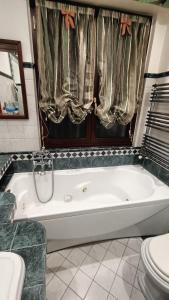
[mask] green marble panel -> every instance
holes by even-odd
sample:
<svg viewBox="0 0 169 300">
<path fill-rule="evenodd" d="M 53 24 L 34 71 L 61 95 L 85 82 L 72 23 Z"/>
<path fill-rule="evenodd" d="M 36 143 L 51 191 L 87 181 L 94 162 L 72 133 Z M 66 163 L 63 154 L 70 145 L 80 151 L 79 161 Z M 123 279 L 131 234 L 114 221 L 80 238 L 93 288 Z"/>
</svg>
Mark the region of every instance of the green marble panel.
<svg viewBox="0 0 169 300">
<path fill-rule="evenodd" d="M 158 169 L 158 178 L 163 181 L 163 182 L 169 186 L 169 172 L 165 169 L 159 166 Z"/>
<path fill-rule="evenodd" d="M 45 283 L 44 285 L 40 285 L 34 286 L 28 288 L 24 288 L 23 291 L 22 296 L 22 300 L 45 300 L 46 298 Z"/>
<path fill-rule="evenodd" d="M 12 249 L 16 249 L 26 247 L 28 247 L 41 244 L 45 244 L 46 242 L 46 234 L 45 227 L 40 223 L 33 221 L 24 221 L 20 222 L 17 222 L 18 226 L 17 225 L 17 230 L 15 236 L 12 247 Z"/>
<path fill-rule="evenodd" d="M 14 174 L 6 175 L 6 172 L 5 174 L 0 180 L 0 189 L 1 191 L 5 191 L 5 190 L 13 175 Z"/>
<path fill-rule="evenodd" d="M 9 154 L 3 154 L 5 155 L 0 155 L 0 169 L 2 169 L 6 163 L 10 158 L 11 155 Z"/>
<path fill-rule="evenodd" d="M 12 249 L 12 252 L 16 253 L 21 256 L 24 260 L 26 269 L 26 274 L 25 278 L 24 287 L 28 287 L 40 284 L 44 284 L 45 280 L 46 262 L 46 245 L 38 245 L 40 246 L 36 246 L 27 248 L 17 249 L 18 250 Z"/>
<path fill-rule="evenodd" d="M 5 251 L 10 250 L 13 238 L 15 234 L 16 230 L 16 224 L 6 224 L 4 225 L 0 225 L 0 251 Z"/>
<path fill-rule="evenodd" d="M 158 177 L 159 169 L 159 167 L 150 160 L 148 159 L 144 159 L 143 163 L 143 167 L 147 170 L 152 174 Z"/>
<path fill-rule="evenodd" d="M 11 217 L 13 214 L 14 205 L 13 204 L 11 205 L 1 205 L 0 208 L 0 224 L 11 222 Z"/>
<path fill-rule="evenodd" d="M 11 171 L 13 173 L 28 172 L 32 172 L 33 166 L 32 161 L 30 160 L 22 160 L 20 161 L 13 161 Z"/>
<path fill-rule="evenodd" d="M 6 205 L 15 204 L 16 200 L 14 194 L 7 192 L 0 192 L 0 206 L 2 205 Z"/>
</svg>

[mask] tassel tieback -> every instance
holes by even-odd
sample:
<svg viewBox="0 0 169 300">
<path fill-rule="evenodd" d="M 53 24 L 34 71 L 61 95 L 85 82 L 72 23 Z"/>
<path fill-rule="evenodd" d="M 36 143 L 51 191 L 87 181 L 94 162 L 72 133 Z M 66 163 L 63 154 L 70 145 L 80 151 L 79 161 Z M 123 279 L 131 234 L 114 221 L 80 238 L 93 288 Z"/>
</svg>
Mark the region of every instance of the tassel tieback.
<svg viewBox="0 0 169 300">
<path fill-rule="evenodd" d="M 127 32 L 130 36 L 131 34 L 131 23 L 132 25 L 131 19 L 126 16 L 122 16 L 121 19 L 121 34 L 122 36 L 126 35 Z"/>
<path fill-rule="evenodd" d="M 65 24 L 67 29 L 71 28 L 74 29 L 75 27 L 74 16 L 75 18 L 75 13 L 70 11 L 62 10 L 61 9 L 61 14 L 64 16 L 65 20 Z"/>
</svg>

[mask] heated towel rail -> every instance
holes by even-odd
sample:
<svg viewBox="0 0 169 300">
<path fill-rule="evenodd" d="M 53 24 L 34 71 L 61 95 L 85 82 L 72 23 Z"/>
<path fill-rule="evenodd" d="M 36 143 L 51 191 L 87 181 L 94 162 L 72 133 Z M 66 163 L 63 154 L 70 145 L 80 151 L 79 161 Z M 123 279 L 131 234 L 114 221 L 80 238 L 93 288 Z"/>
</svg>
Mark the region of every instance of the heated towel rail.
<svg viewBox="0 0 169 300">
<path fill-rule="evenodd" d="M 153 84 L 152 90 L 150 98 L 150 108 L 147 114 L 146 123 L 146 132 L 144 136 L 141 151 L 141 153 L 169 171 L 169 83 L 163 83 L 161 84 Z M 154 134 L 153 132 L 154 129 Z"/>
</svg>

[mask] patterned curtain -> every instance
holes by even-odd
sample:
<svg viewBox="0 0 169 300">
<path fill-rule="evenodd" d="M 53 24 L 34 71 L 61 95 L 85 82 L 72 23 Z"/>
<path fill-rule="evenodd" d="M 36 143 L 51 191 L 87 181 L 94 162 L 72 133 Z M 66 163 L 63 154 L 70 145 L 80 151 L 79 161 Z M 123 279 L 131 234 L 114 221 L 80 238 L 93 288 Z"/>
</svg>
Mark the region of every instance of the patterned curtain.
<svg viewBox="0 0 169 300">
<path fill-rule="evenodd" d="M 142 101 L 144 82 L 144 69 L 147 49 L 151 24 L 150 19 L 146 17 L 144 17 L 125 15 L 117 12 L 106 10 L 100 10 L 97 22 L 97 69 L 99 76 L 99 103 L 95 105 L 95 113 L 104 127 L 109 128 L 117 121 L 120 124 L 125 125 L 129 123 L 132 119 L 140 102 Z"/>
<path fill-rule="evenodd" d="M 42 0 L 36 0 L 37 32 L 38 60 L 41 98 L 39 103 L 40 107 L 46 114 L 49 119 L 56 123 L 60 123 L 67 114 L 71 121 L 76 124 L 81 123 L 92 109 L 93 98 L 94 80 L 95 64 L 96 50 L 94 10 L 90 8 L 85 8 Z"/>
<path fill-rule="evenodd" d="M 159 5 L 163 7 L 168 7 L 169 9 L 169 0 L 134 0 L 137 1 L 144 3 L 153 4 Z"/>
</svg>

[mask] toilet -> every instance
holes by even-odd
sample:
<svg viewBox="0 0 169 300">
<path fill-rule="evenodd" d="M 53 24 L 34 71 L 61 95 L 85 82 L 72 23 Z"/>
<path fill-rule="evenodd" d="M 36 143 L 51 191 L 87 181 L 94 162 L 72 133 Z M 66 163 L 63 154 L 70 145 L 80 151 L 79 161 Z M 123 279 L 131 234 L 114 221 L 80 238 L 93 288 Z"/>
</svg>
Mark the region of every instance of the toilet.
<svg viewBox="0 0 169 300">
<path fill-rule="evenodd" d="M 152 238 L 148 238 L 142 243 L 141 254 L 142 259 L 145 270 L 145 274 L 139 276 L 138 281 L 142 292 L 146 300 L 169 300 L 169 234 L 165 234 Z"/>
<path fill-rule="evenodd" d="M 21 300 L 22 296 L 22 292 L 25 276 L 25 266 L 23 258 L 17 254 L 10 252 L 0 252 L 0 300 Z"/>
</svg>

